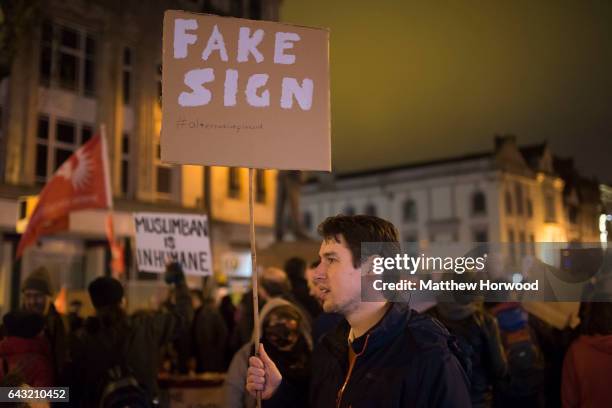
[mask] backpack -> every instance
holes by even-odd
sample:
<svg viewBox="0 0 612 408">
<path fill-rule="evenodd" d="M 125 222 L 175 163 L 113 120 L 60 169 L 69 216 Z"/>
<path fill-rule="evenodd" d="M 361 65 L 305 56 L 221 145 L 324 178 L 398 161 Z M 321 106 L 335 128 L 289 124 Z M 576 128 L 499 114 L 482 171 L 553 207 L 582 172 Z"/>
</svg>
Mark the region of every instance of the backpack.
<svg viewBox="0 0 612 408">
<path fill-rule="evenodd" d="M 544 378 L 544 365 L 541 350 L 534 340 L 521 307 L 517 305 L 507 304 L 492 310 L 499 322 L 501 339 L 505 349 L 508 367 L 509 379 L 504 386 L 512 395 L 523 396 L 535 394 L 541 388 Z"/>
<path fill-rule="evenodd" d="M 109 350 L 109 355 L 114 355 L 101 380 L 98 388 L 99 404 L 99 408 L 151 408 L 152 404 L 147 394 L 138 382 L 129 366 L 127 365 L 125 357 L 127 354 L 127 334 L 122 339 L 119 337 L 118 347 Z M 119 350 L 119 353 L 113 352 L 113 350 Z"/>
</svg>

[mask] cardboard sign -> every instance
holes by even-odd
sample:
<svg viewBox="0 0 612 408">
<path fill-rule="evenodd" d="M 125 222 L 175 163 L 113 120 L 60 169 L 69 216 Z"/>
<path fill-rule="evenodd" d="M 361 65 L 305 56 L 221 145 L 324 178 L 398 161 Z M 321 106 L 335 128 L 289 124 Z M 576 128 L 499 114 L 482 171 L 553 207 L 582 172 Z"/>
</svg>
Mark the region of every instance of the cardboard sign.
<svg viewBox="0 0 612 408">
<path fill-rule="evenodd" d="M 161 159 L 172 163 L 305 170 L 331 170 L 328 31 L 270 22 L 223 17 L 170 10 L 164 13 L 163 50 Z"/>
<path fill-rule="evenodd" d="M 136 236 L 136 254 L 138 269 L 142 271 L 163 273 L 165 269 L 166 258 L 169 257 L 181 263 L 186 274 L 205 276 L 212 274 L 212 265 L 211 258 L 208 221 L 206 215 L 194 215 L 159 213 L 134 213 L 134 220 Z"/>
</svg>

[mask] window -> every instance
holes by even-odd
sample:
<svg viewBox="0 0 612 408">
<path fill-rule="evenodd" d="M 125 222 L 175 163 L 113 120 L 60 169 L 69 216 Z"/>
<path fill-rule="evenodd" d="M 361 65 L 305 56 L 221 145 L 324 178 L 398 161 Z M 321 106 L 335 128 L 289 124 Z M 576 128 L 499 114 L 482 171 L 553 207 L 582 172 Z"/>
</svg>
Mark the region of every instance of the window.
<svg viewBox="0 0 612 408">
<path fill-rule="evenodd" d="M 516 257 L 516 248 L 514 232 L 511 228 L 508 231 L 508 238 L 507 240 L 509 244 L 509 254 L 511 262 L 514 262 Z"/>
<path fill-rule="evenodd" d="M 91 126 L 85 125 L 83 125 L 81 129 L 81 145 L 84 144 L 90 140 L 93 134 L 93 130 Z"/>
<path fill-rule="evenodd" d="M 526 201 L 527 209 L 527 216 L 530 218 L 534 217 L 533 216 L 533 203 L 531 199 L 531 198 L 528 197 Z"/>
<path fill-rule="evenodd" d="M 411 243 L 418 242 L 418 233 L 416 232 L 405 232 L 404 235 L 404 242 Z"/>
<path fill-rule="evenodd" d="M 575 224 L 577 223 L 578 219 L 578 208 L 574 205 L 570 205 L 568 209 L 568 218 L 570 223 Z"/>
<path fill-rule="evenodd" d="M 233 198 L 240 198 L 241 187 L 240 178 L 240 169 L 235 167 L 229 167 L 228 170 L 228 197 Z"/>
<path fill-rule="evenodd" d="M 472 194 L 472 214 L 475 215 L 485 214 L 486 212 L 486 198 L 483 192 L 479 191 L 476 192 Z"/>
<path fill-rule="evenodd" d="M 165 164 L 161 162 L 161 151 L 159 142 L 159 138 L 157 142 L 155 161 L 156 171 L 156 190 L 159 195 L 163 198 L 168 198 L 172 191 L 172 169 L 170 165 Z"/>
<path fill-rule="evenodd" d="M 412 257 L 418 257 L 419 253 L 420 245 L 418 239 L 418 232 L 414 231 L 408 231 L 403 233 L 403 242 L 404 252 L 408 255 Z"/>
<path fill-rule="evenodd" d="M 523 213 L 523 192 L 521 184 L 517 183 L 515 185 L 515 191 L 516 207 L 516 211 L 518 215 L 522 215 Z"/>
<path fill-rule="evenodd" d="M 65 161 L 71 156 L 76 147 L 76 128 L 75 124 L 71 122 L 58 120 L 56 123 L 56 133 L 55 156 L 53 171 L 55 171 Z"/>
<path fill-rule="evenodd" d="M 171 169 L 165 166 L 159 165 L 157 168 L 157 182 L 156 184 L 157 188 L 157 192 L 163 194 L 171 194 Z"/>
<path fill-rule="evenodd" d="M 42 26 L 41 49 L 39 72 L 40 81 L 43 86 L 50 86 L 53 60 L 52 56 L 53 52 L 53 27 L 49 21 L 44 21 Z"/>
<path fill-rule="evenodd" d="M 52 175 L 59 166 L 70 157 L 79 146 L 91 139 L 93 127 L 91 125 L 83 124 L 68 120 L 55 118 L 43 114 L 38 119 L 36 141 L 35 173 L 36 181 L 42 184 L 46 182 L 48 177 Z"/>
<path fill-rule="evenodd" d="M 350 205 L 349 205 L 344 209 L 343 213 L 344 215 L 351 216 L 355 215 L 356 212 L 354 207 Z"/>
<path fill-rule="evenodd" d="M 132 65 L 132 52 L 129 47 L 125 47 L 123 51 L 123 58 L 122 81 L 122 89 L 123 103 L 128 106 L 131 102 L 131 87 Z"/>
<path fill-rule="evenodd" d="M 95 65 L 96 43 L 92 36 L 82 30 L 45 21 L 42 27 L 42 35 L 40 51 L 40 81 L 43 86 L 58 86 L 64 89 L 88 96 L 93 96 L 95 92 Z"/>
<path fill-rule="evenodd" d="M 416 204 L 414 200 L 408 199 L 410 200 L 405 201 L 403 207 L 403 218 L 404 222 L 415 222 L 417 218 L 416 208 Z"/>
<path fill-rule="evenodd" d="M 256 170 L 255 179 L 255 201 L 261 203 L 265 203 L 266 199 L 266 189 L 265 170 Z"/>
<path fill-rule="evenodd" d="M 521 258 L 525 257 L 527 248 L 526 241 L 526 236 L 524 231 L 519 231 L 518 236 L 518 245 L 520 250 L 520 254 Z"/>
<path fill-rule="evenodd" d="M 49 127 L 49 118 L 46 116 L 40 116 L 38 120 L 37 136 L 36 155 L 35 174 L 37 181 L 44 183 L 46 180 L 48 171 L 47 167 L 48 159 L 48 149 Z"/>
<path fill-rule="evenodd" d="M 253 19 L 254 20 L 258 20 L 262 18 L 262 7 L 261 0 L 251 0 L 249 3 L 249 18 Z"/>
<path fill-rule="evenodd" d="M 366 215 L 375 216 L 377 215 L 377 210 L 375 205 L 373 204 L 368 204 L 365 209 L 365 213 Z"/>
<path fill-rule="evenodd" d="M 508 191 L 506 191 L 505 196 L 505 203 L 506 213 L 509 215 L 511 215 L 513 211 L 512 210 L 512 197 L 510 192 Z"/>
<path fill-rule="evenodd" d="M 130 135 L 126 133 L 122 134 L 121 151 L 121 193 L 124 195 L 128 195 L 131 189 L 130 176 Z M 161 178 L 165 177 L 163 174 Z"/>
<path fill-rule="evenodd" d="M 306 211 L 303 214 L 303 224 L 305 228 L 309 230 L 312 229 L 312 216 L 310 212 Z"/>
<path fill-rule="evenodd" d="M 556 222 L 556 217 L 555 202 L 554 195 L 551 193 L 547 193 L 544 200 L 545 202 L 545 222 Z"/>
<path fill-rule="evenodd" d="M 488 241 L 488 231 L 485 229 L 478 229 L 473 232 L 473 238 L 474 242 L 481 243 L 489 242 Z"/>
</svg>

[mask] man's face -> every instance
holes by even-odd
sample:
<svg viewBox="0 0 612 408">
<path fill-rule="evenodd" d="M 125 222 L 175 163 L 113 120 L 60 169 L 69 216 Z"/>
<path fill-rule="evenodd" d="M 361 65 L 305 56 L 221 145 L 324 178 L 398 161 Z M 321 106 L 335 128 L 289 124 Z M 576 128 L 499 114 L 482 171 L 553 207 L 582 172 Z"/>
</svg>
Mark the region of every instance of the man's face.
<svg viewBox="0 0 612 408">
<path fill-rule="evenodd" d="M 314 280 L 318 287 L 323 308 L 325 312 L 336 312 L 345 315 L 345 316 L 358 308 L 361 301 L 361 286 L 360 279 L 361 273 L 360 269 L 353 266 L 352 255 L 346 244 L 344 237 L 340 235 L 338 243 L 334 238 L 322 241 L 319 253 L 321 261 L 320 265 L 315 269 L 314 276 Z"/>
<path fill-rule="evenodd" d="M 321 291 L 318 285 L 315 280 L 315 274 L 316 268 L 308 268 L 305 273 L 306 278 L 309 291 L 309 295 L 313 297 L 320 303 L 322 303 L 322 298 Z"/>
<path fill-rule="evenodd" d="M 24 309 L 28 311 L 37 313 L 42 315 L 46 315 L 49 305 L 50 301 L 50 297 L 44 293 L 37 290 L 28 289 L 23 292 L 23 301 Z"/>
</svg>

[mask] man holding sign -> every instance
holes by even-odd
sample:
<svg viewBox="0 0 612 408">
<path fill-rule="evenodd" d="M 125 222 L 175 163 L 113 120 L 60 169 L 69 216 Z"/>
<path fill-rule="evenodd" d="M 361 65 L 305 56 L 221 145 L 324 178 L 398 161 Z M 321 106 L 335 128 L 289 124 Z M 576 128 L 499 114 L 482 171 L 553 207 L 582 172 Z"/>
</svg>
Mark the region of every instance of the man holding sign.
<svg viewBox="0 0 612 408">
<path fill-rule="evenodd" d="M 164 30 L 162 88 L 163 102 L 161 144 L 161 159 L 166 162 L 181 164 L 216 165 L 249 168 L 249 208 L 254 314 L 254 322 L 258 323 L 257 279 L 254 210 L 255 204 L 254 169 L 331 171 L 329 65 L 329 32 L 325 30 L 294 26 L 270 22 L 228 18 L 167 10 L 164 17 Z M 255 349 L 259 341 L 258 324 L 254 324 Z"/>
<path fill-rule="evenodd" d="M 361 272 L 371 273 L 371 257 L 361 261 L 361 243 L 382 243 L 399 248 L 398 232 L 391 223 L 373 216 L 345 216 L 339 215 L 325 220 L 318 228 L 323 240 L 319 254 L 321 262 L 314 272 L 314 279 L 322 294 L 324 312 L 340 312 L 346 319 L 333 331 L 324 336 L 317 345 L 313 354 L 310 396 L 310 407 L 467 407 L 471 406 L 468 378 L 457 357 L 463 358 L 449 333 L 440 323 L 425 315 L 420 315 L 404 304 L 383 302 L 361 302 Z M 246 388 L 250 393 L 262 392 L 262 398 L 275 400 L 277 406 L 294 406 L 292 385 L 282 377 L 275 364 L 261 346 L 260 357 L 250 357 Z"/>
</svg>

